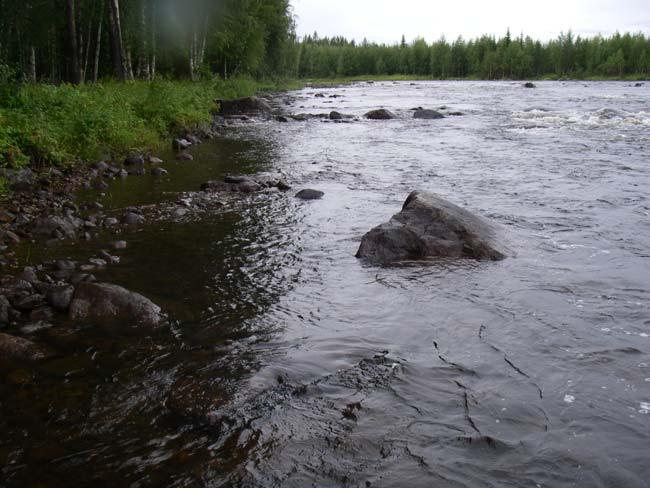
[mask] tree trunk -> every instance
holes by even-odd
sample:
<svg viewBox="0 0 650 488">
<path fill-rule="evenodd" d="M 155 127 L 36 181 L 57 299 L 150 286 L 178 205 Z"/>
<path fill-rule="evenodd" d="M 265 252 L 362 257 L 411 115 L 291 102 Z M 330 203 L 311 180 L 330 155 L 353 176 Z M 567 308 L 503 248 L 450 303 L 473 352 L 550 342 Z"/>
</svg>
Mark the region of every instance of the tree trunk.
<svg viewBox="0 0 650 488">
<path fill-rule="evenodd" d="M 119 7 L 119 0 L 108 0 L 109 28 L 109 34 L 110 40 L 114 74 L 120 81 L 125 81 L 127 76 L 124 63 L 124 54 L 121 30 Z"/>
<path fill-rule="evenodd" d="M 148 49 L 148 42 L 146 16 L 146 0 L 140 0 L 140 36 L 141 42 L 139 51 L 138 66 L 138 77 L 142 79 L 149 80 L 150 78 L 149 54 Z"/>
<path fill-rule="evenodd" d="M 68 81 L 78 85 L 81 81 L 81 74 L 79 60 L 79 53 L 77 41 L 76 22 L 76 12 L 74 0 L 66 0 L 66 7 L 67 24 L 68 32 L 68 56 L 69 66 Z"/>
<path fill-rule="evenodd" d="M 103 9 L 100 9 L 100 15 L 98 23 L 96 40 L 94 61 L 93 78 L 93 82 L 97 83 L 98 79 L 99 69 L 99 63 L 101 51 L 102 26 L 103 24 Z"/>
<path fill-rule="evenodd" d="M 36 55 L 34 46 L 31 46 L 30 51 L 30 62 L 29 79 L 31 83 L 36 83 L 37 79 L 36 70 Z"/>
</svg>

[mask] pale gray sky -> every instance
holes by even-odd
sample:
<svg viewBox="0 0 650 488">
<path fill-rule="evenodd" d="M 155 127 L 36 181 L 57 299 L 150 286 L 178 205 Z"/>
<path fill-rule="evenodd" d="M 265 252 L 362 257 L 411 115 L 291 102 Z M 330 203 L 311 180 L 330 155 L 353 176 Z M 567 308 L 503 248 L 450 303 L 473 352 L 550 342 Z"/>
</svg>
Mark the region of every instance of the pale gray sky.
<svg viewBox="0 0 650 488">
<path fill-rule="evenodd" d="M 318 31 L 319 35 L 341 35 L 361 41 L 364 37 L 371 41 L 392 43 L 400 40 L 403 33 L 409 41 L 420 35 L 430 41 L 438 39 L 443 33 L 449 40 L 461 35 L 467 39 L 486 34 L 504 35 L 508 26 L 514 36 L 522 32 L 536 39 L 547 40 L 571 29 L 575 34 L 588 35 L 600 33 L 608 35 L 618 31 L 642 32 L 650 35 L 650 0 L 291 0 L 297 20 L 297 31 L 300 36 Z"/>
</svg>

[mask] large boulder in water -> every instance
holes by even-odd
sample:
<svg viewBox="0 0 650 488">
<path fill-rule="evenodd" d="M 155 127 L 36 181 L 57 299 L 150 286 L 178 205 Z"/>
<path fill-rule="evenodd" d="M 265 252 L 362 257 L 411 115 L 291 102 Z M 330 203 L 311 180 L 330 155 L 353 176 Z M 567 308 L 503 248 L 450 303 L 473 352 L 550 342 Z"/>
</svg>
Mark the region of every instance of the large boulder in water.
<svg viewBox="0 0 650 488">
<path fill-rule="evenodd" d="M 247 97 L 243 98 L 230 100 L 216 100 L 220 107 L 220 113 L 224 115 L 237 115 L 248 114 L 269 113 L 272 109 L 268 102 L 258 97 Z"/>
<path fill-rule="evenodd" d="M 374 262 L 387 264 L 405 260 L 415 260 L 433 257 L 466 257 L 478 259 L 501 260 L 511 254 L 507 246 L 498 239 L 497 231 L 494 225 L 432 193 L 416 191 L 410 194 L 401 212 L 392 217 L 390 221 L 373 229 L 364 236 L 356 256 Z"/>
<path fill-rule="evenodd" d="M 46 349 L 26 339 L 3 333 L 0 333 L 0 358 L 10 359 L 15 359 L 27 361 L 35 361 L 47 358 L 50 354 Z"/>
<path fill-rule="evenodd" d="M 78 322 L 96 322 L 109 325 L 118 322 L 124 322 L 130 325 L 135 324 L 149 326 L 158 326 L 164 318 L 161 312 L 161 308 L 143 296 L 116 285 L 104 283 L 89 283 L 85 282 L 77 285 L 69 310 L 70 318 Z"/>
<path fill-rule="evenodd" d="M 386 109 L 376 109 L 378 110 L 373 110 L 365 114 L 364 117 L 371 120 L 388 120 L 396 118 L 396 117 L 393 113 Z"/>
<path fill-rule="evenodd" d="M 440 119 L 444 118 L 444 115 L 434 110 L 426 109 L 419 109 L 414 112 L 414 119 L 420 119 L 431 120 Z"/>
</svg>

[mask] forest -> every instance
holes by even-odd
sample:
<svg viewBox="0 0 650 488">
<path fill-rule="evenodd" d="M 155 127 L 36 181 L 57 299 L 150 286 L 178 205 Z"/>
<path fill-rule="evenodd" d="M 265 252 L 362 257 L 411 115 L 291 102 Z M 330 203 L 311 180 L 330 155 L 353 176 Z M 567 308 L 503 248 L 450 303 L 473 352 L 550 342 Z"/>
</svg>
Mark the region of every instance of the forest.
<svg viewBox="0 0 650 488">
<path fill-rule="evenodd" d="M 642 34 L 618 34 L 608 37 L 581 38 L 570 33 L 560 34 L 558 38 L 544 43 L 523 35 L 513 38 L 509 31 L 501 39 L 486 35 L 477 39 L 466 41 L 461 37 L 450 43 L 444 38 L 429 44 L 422 37 L 408 44 L 404 38 L 399 44 L 390 45 L 370 43 L 365 40 L 359 44 L 341 37 L 319 38 L 318 33 L 305 37 L 300 44 L 297 72 L 297 77 L 343 77 L 367 75 L 409 75 L 415 77 L 438 79 L 453 79 L 471 78 L 491 80 L 504 79 L 549 78 L 569 77 L 582 79 L 596 77 L 618 78 L 631 77 L 646 77 L 650 68 L 650 39 Z"/>
</svg>

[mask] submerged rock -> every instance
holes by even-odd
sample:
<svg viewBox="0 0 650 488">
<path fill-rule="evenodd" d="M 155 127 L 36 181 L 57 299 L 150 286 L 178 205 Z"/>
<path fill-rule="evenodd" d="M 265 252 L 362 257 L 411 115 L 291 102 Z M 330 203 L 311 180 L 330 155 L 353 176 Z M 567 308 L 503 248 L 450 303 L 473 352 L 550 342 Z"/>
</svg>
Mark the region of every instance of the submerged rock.
<svg viewBox="0 0 650 488">
<path fill-rule="evenodd" d="M 524 87 L 527 88 L 536 88 L 536 86 L 535 84 L 531 82 L 528 82 L 524 84 Z"/>
<path fill-rule="evenodd" d="M 413 117 L 416 119 L 422 119 L 431 120 L 440 119 L 444 118 L 444 115 L 434 110 L 424 109 L 420 109 L 415 111 L 414 112 Z"/>
<path fill-rule="evenodd" d="M 294 197 L 304 200 L 314 200 L 321 199 L 325 195 L 324 192 L 312 189 L 305 189 L 298 192 Z"/>
<path fill-rule="evenodd" d="M 26 361 L 35 361 L 47 358 L 49 355 L 48 351 L 44 348 L 26 339 L 3 333 L 0 333 L 0 358 L 25 360 Z"/>
<path fill-rule="evenodd" d="M 247 97 L 233 100 L 216 100 L 220 107 L 219 113 L 225 115 L 237 115 L 246 114 L 267 113 L 271 111 L 271 107 L 268 102 L 258 97 Z"/>
<path fill-rule="evenodd" d="M 394 114 L 388 110 L 384 109 L 376 109 L 378 110 L 373 110 L 365 114 L 364 117 L 371 120 L 388 120 L 396 118 L 395 114 Z"/>
<path fill-rule="evenodd" d="M 70 318 L 77 322 L 95 322 L 112 324 L 119 322 L 149 326 L 158 326 L 163 320 L 161 308 L 142 295 L 113 284 L 101 283 L 90 283 L 84 282 L 77 285 L 69 310 Z"/>
<path fill-rule="evenodd" d="M 182 151 L 186 150 L 193 145 L 191 142 L 184 138 L 177 138 L 172 141 L 173 150 Z"/>
<path fill-rule="evenodd" d="M 500 260 L 513 253 L 498 238 L 495 226 L 482 218 L 447 201 L 435 194 L 417 191 L 410 194 L 405 203 L 401 212 L 392 217 L 390 221 L 374 228 L 364 236 L 356 256 L 374 262 L 387 264 L 405 260 L 414 260 L 432 257 L 465 257 L 477 259 Z"/>
</svg>

